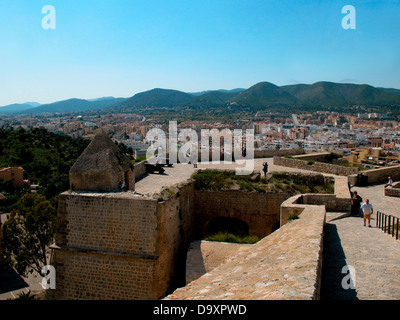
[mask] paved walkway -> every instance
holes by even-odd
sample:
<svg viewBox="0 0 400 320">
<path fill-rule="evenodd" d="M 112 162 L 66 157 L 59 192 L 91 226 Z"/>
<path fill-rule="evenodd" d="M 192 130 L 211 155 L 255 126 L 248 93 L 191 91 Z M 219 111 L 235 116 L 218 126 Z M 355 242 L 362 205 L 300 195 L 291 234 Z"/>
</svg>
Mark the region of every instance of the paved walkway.
<svg viewBox="0 0 400 320">
<path fill-rule="evenodd" d="M 394 197 L 384 196 L 384 184 L 377 184 L 379 185 L 374 185 L 363 187 L 354 187 L 350 190 L 357 192 L 364 200 L 369 199 L 371 204 L 373 205 L 374 210 L 375 214 L 377 210 L 389 215 L 400 217 L 400 198 Z"/>
<path fill-rule="evenodd" d="M 162 187 L 169 186 L 186 181 L 196 170 L 193 165 L 185 164 L 175 164 L 171 167 L 164 167 L 165 171 L 162 175 L 157 173 L 147 175 L 139 181 L 135 183 L 135 191 L 144 195 L 151 195 L 161 191 Z M 277 166 L 273 164 L 273 158 L 258 158 L 254 160 L 254 171 L 261 171 L 263 167 L 262 165 L 266 160 L 268 163 L 269 172 L 298 172 L 317 173 L 311 171 L 285 167 L 281 166 Z M 198 163 L 198 169 L 227 169 L 234 170 L 242 166 L 234 162 L 230 164 L 225 163 L 222 161 L 219 163 L 213 163 L 211 162 L 207 164 L 203 163 Z M 333 175 L 325 174 L 328 176 L 335 176 Z"/>
<path fill-rule="evenodd" d="M 400 299 L 400 241 L 385 233 L 376 227 L 376 210 L 386 213 L 399 216 L 400 204 L 400 198 L 384 197 L 383 184 L 373 186 L 352 188 L 353 192 L 356 189 L 363 199 L 369 199 L 375 208 L 371 221 L 372 228 L 363 227 L 363 218 L 351 216 L 331 221 L 327 221 L 324 240 L 324 249 L 323 274 L 321 292 L 321 299 L 328 300 L 396 300 Z M 350 282 L 349 271 L 342 270 L 345 265 L 354 270 L 352 278 L 355 284 L 354 289 L 348 286 Z"/>
</svg>

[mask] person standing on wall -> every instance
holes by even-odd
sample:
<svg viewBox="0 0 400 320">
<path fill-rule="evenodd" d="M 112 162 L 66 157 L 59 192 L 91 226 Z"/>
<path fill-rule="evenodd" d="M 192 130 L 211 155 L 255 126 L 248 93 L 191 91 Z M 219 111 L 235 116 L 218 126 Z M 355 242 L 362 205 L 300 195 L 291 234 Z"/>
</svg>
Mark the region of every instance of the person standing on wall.
<svg viewBox="0 0 400 320">
<path fill-rule="evenodd" d="M 263 163 L 263 169 L 264 175 L 266 178 L 266 174 L 268 171 L 268 163 L 266 162 Z"/>
</svg>

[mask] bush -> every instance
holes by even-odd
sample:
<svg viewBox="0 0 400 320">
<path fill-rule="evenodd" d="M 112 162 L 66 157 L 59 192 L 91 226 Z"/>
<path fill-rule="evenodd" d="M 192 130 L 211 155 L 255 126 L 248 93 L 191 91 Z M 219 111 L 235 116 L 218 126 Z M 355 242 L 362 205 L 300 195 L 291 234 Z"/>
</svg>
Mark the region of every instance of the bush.
<svg viewBox="0 0 400 320">
<path fill-rule="evenodd" d="M 298 215 L 294 214 L 291 214 L 288 218 L 287 222 L 288 220 L 288 222 L 294 220 L 299 219 Z"/>
<path fill-rule="evenodd" d="M 221 232 L 216 234 L 215 234 L 208 237 L 204 240 L 210 241 L 221 242 L 237 243 L 244 244 L 253 244 L 259 241 L 259 238 L 256 236 L 249 236 L 251 235 L 241 237 L 230 233 L 225 232 Z"/>
<path fill-rule="evenodd" d="M 229 188 L 231 187 L 233 183 L 231 179 L 236 173 L 229 171 L 207 170 L 197 172 L 192 176 L 195 181 L 195 188 L 198 190 L 202 189 L 211 190 L 219 190 Z"/>
</svg>

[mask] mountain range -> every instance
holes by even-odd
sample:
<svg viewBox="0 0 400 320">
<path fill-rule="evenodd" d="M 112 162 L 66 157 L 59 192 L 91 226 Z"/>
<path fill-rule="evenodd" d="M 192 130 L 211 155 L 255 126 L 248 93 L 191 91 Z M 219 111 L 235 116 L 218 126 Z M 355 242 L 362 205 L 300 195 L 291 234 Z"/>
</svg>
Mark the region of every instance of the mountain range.
<svg viewBox="0 0 400 320">
<path fill-rule="evenodd" d="M 200 92 L 188 93 L 176 90 L 158 88 L 136 94 L 128 98 L 121 98 L 107 97 L 89 100 L 79 99 L 70 99 L 42 105 L 35 103 L 16 104 L 0 107 L 0 114 L 21 113 L 41 113 L 46 112 L 53 113 L 57 112 L 62 113 L 69 112 L 108 109 L 118 111 L 124 111 L 150 107 L 168 108 L 183 107 L 194 109 L 220 108 L 234 106 L 238 108 L 246 108 L 252 110 L 257 110 L 265 108 L 279 108 L 286 107 L 298 110 L 314 110 L 318 108 L 342 108 L 349 109 L 356 105 L 362 105 L 368 107 L 383 107 L 387 110 L 400 111 L 400 89 L 375 87 L 365 84 L 338 83 L 322 81 L 311 84 L 300 84 L 280 86 L 267 82 L 260 82 L 247 89 L 219 90 L 212 90 Z"/>
</svg>

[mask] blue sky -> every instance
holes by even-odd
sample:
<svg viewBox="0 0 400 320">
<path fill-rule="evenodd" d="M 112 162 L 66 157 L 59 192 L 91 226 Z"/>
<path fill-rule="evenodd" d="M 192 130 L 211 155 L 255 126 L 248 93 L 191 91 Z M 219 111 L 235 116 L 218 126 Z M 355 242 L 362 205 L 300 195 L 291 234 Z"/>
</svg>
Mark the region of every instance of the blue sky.
<svg viewBox="0 0 400 320">
<path fill-rule="evenodd" d="M 0 105 L 30 101 L 45 103 L 72 98 L 88 99 L 106 96 L 127 97 L 152 88 L 166 88 L 190 92 L 215 89 L 247 88 L 261 81 L 268 81 L 278 85 L 323 81 L 364 83 L 379 86 L 400 88 L 400 2 L 396 0 L 379 1 L 329 0 L 312 1 L 276 0 L 123 0 L 104 1 L 84 0 L 79 1 L 51 0 L 1 0 L 0 5 L 1 14 L 0 25 L 1 44 L 0 57 Z M 344 16 L 341 11 L 344 5 L 353 5 L 356 10 L 356 30 L 343 30 L 341 23 Z M 56 30 L 42 29 L 42 8 L 50 4 L 56 9 Z"/>
</svg>

